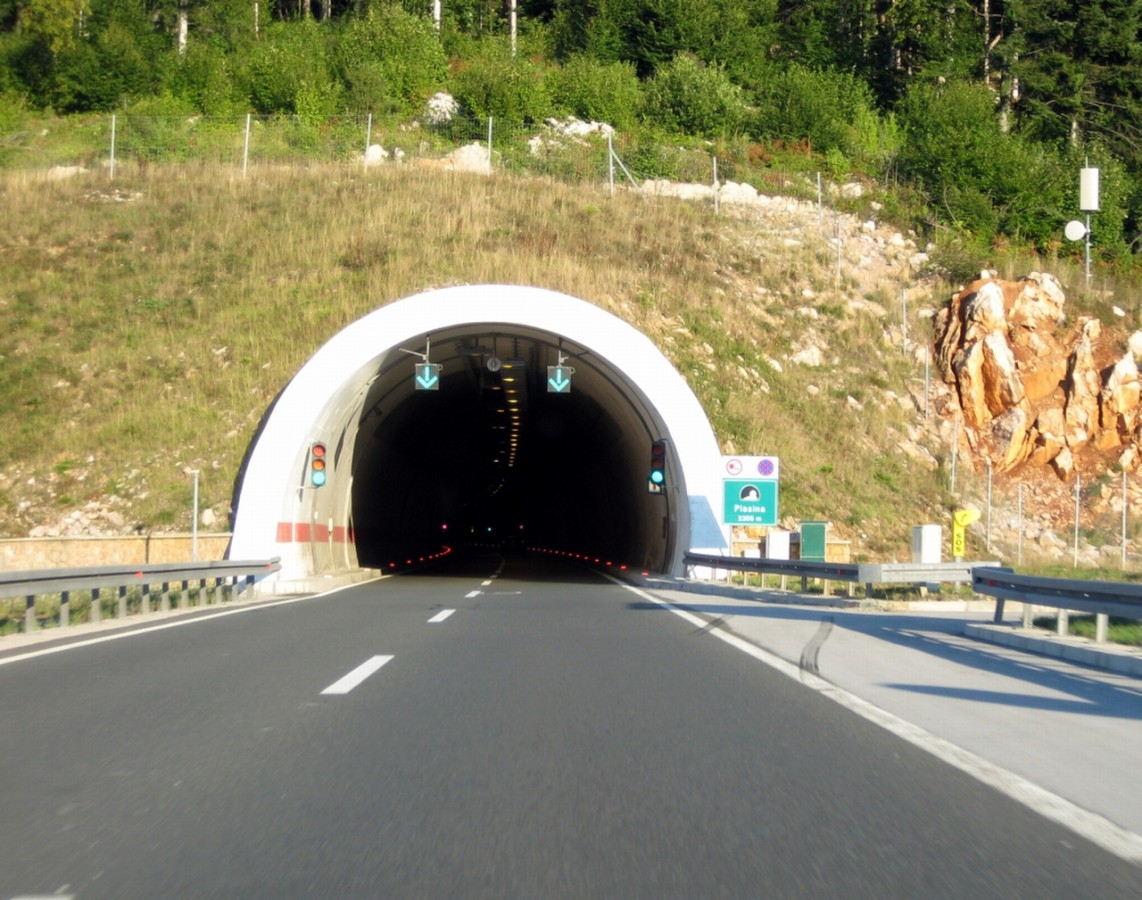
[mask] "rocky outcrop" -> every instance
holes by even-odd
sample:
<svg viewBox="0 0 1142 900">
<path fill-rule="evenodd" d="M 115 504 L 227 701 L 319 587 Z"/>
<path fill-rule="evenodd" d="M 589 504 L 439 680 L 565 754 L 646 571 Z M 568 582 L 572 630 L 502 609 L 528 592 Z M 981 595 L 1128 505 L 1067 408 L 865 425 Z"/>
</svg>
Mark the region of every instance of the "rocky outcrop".
<svg viewBox="0 0 1142 900">
<path fill-rule="evenodd" d="M 1140 460 L 1140 397 L 1142 390 L 1134 350 L 1142 347 L 1142 332 L 1131 336 L 1123 353 L 1122 340 L 1105 335 L 1099 320 L 1084 317 L 1068 328 L 1065 313 L 1066 296 L 1057 280 L 1047 273 L 1032 273 L 1016 283 L 984 276 L 957 293 L 935 318 L 935 361 L 943 378 L 957 394 L 966 436 L 973 449 L 989 459 L 997 471 L 1009 471 L 1023 464 L 1052 467 L 1065 480 L 1074 470 L 1077 457 L 1085 452 L 1116 454 L 1122 467 L 1134 469 Z"/>
</svg>

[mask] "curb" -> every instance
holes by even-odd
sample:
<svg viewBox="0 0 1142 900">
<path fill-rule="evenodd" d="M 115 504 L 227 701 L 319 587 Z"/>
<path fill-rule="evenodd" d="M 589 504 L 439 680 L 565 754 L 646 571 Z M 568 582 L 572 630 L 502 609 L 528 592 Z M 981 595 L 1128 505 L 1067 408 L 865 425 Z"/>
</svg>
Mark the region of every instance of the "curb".
<svg viewBox="0 0 1142 900">
<path fill-rule="evenodd" d="M 1049 636 L 1045 632 L 1016 629 L 1003 625 L 975 623 L 966 623 L 963 634 L 970 638 L 1001 645 L 1024 651 L 1052 657 L 1142 679 L 1142 651 L 1127 648 L 1103 647 L 1083 638 Z"/>
</svg>

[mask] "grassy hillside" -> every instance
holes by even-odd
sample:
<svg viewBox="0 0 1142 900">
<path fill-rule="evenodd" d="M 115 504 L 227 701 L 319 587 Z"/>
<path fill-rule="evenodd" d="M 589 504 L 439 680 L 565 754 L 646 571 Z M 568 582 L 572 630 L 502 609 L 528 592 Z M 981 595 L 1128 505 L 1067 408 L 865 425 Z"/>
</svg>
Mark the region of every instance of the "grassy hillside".
<svg viewBox="0 0 1142 900">
<path fill-rule="evenodd" d="M 190 529 L 191 468 L 202 469 L 202 500 L 225 529 L 235 473 L 258 420 L 276 393 L 324 340 L 380 304 L 432 287 L 477 282 L 519 282 L 567 292 L 614 312 L 650 336 L 689 380 L 728 452 L 781 455 L 783 516 L 828 519 L 864 553 L 906 555 L 911 524 L 944 519 L 946 472 L 914 458 L 929 436 L 909 395 L 923 395 L 923 366 L 900 348 L 901 285 L 909 291 L 909 335 L 928 340 L 921 310 L 944 300 L 946 285 L 916 285 L 869 259 L 847 259 L 838 279 L 832 219 L 779 227 L 724 209 L 662 198 L 648 201 L 626 191 L 610 198 L 601 187 L 443 172 L 408 165 L 368 170 L 346 166 L 253 170 L 245 180 L 232 170 L 185 166 L 56 180 L 9 174 L 0 184 L 7 220 L 0 241 L 0 533 L 16 537 L 71 521 L 103 532 Z M 797 365 L 790 357 L 810 343 L 824 348 L 822 366 Z"/>
</svg>

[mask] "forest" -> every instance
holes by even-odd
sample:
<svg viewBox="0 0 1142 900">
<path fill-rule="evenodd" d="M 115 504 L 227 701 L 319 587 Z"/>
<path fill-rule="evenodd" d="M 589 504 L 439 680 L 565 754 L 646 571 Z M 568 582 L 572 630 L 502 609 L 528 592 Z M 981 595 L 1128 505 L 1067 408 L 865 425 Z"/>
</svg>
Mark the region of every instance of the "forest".
<svg viewBox="0 0 1142 900">
<path fill-rule="evenodd" d="M 984 247 L 1015 242 L 1043 251 L 1063 245 L 1063 225 L 1079 215 L 1079 170 L 1088 165 L 1100 169 L 1100 206 L 1096 219 L 1098 265 L 1130 271 L 1140 258 L 1142 172 L 1142 0 L 661 0 L 0 0 L 0 160 L 33 118 L 119 111 L 154 116 L 282 115 L 314 119 L 350 113 L 416 116 L 433 93 L 451 93 L 463 115 L 529 124 L 568 114 L 667 143 L 703 143 L 762 164 L 776 152 L 802 152 L 837 178 L 862 178 L 909 192 L 929 227 Z"/>
</svg>

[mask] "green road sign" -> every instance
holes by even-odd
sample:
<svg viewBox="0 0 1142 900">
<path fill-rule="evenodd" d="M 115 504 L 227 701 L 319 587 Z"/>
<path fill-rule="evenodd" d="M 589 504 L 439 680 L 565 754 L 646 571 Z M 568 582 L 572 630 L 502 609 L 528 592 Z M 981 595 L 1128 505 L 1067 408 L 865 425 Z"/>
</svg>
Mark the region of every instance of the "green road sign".
<svg viewBox="0 0 1142 900">
<path fill-rule="evenodd" d="M 777 480 L 755 479 L 724 479 L 724 525 L 759 525 L 774 526 L 778 524 L 778 484 Z"/>
</svg>

